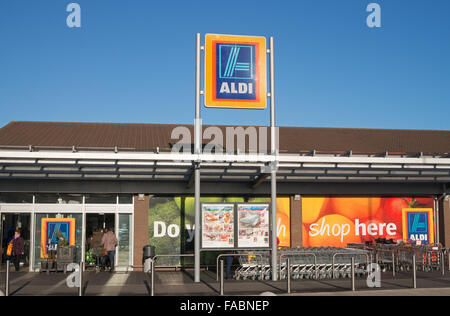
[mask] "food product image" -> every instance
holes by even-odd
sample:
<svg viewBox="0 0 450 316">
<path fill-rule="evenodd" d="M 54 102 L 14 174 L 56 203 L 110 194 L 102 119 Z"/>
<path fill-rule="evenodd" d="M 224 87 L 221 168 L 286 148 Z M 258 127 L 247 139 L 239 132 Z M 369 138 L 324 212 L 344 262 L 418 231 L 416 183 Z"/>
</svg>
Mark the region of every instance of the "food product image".
<svg viewBox="0 0 450 316">
<path fill-rule="evenodd" d="M 240 222 L 246 225 L 253 227 L 257 226 L 261 219 L 259 214 L 248 214 L 241 218 L 240 217 Z"/>
</svg>

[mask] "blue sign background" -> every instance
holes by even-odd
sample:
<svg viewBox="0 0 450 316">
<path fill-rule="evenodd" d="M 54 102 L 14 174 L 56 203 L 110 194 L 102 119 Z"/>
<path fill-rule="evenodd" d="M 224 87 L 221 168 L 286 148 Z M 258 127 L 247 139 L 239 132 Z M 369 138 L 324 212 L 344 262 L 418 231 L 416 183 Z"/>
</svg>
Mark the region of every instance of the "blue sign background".
<svg viewBox="0 0 450 316">
<path fill-rule="evenodd" d="M 429 240 L 429 223 L 428 218 L 429 214 L 426 212 L 416 212 L 412 213 L 408 213 L 407 215 L 408 233 L 408 237 L 410 240 L 412 235 L 427 235 L 427 240 Z"/>
<path fill-rule="evenodd" d="M 216 43 L 216 54 L 218 55 L 216 59 L 216 76 L 217 80 L 216 87 L 216 93 L 217 99 L 256 100 L 256 85 L 255 74 L 256 68 L 255 45 Z M 221 87 L 224 82 L 226 82 L 230 88 L 232 84 L 238 89 L 238 84 L 241 83 L 252 84 L 253 86 L 252 93 L 220 93 Z"/>
</svg>

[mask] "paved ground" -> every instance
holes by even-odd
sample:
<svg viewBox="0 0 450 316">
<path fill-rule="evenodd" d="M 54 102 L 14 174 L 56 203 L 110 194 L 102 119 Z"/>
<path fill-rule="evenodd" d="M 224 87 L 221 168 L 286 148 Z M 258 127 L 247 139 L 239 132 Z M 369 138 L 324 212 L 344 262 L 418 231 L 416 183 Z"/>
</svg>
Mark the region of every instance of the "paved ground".
<svg viewBox="0 0 450 316">
<path fill-rule="evenodd" d="M 428 273 L 418 272 L 417 289 L 411 289 L 412 282 L 410 273 L 400 273 L 394 279 L 390 273 L 383 273 L 381 287 L 377 289 L 369 289 L 363 279 L 356 279 L 356 292 L 351 291 L 350 279 L 334 280 L 293 280 L 291 284 L 292 295 L 349 295 L 353 296 L 372 295 L 417 295 L 450 296 L 450 271 L 444 277 L 439 273 Z M 88 296 L 99 295 L 125 295 L 146 296 L 150 295 L 150 286 L 151 282 L 149 276 L 141 272 L 119 273 L 111 274 L 106 272 L 96 273 L 87 271 L 84 275 L 84 294 Z M 196 296 L 210 296 L 219 295 L 219 285 L 215 280 L 215 273 L 210 271 L 203 271 L 201 277 L 202 283 L 193 283 L 193 271 L 178 272 L 168 271 L 157 271 L 155 279 L 155 295 Z M 26 296 L 37 295 L 41 296 L 54 295 L 64 295 L 73 296 L 78 295 L 78 288 L 71 288 L 66 285 L 66 279 L 70 274 L 57 273 L 45 274 L 22 272 L 12 272 L 10 278 L 10 295 L 19 296 Z M 227 280 L 224 287 L 226 295 L 259 295 L 265 292 L 269 292 L 278 295 L 286 295 L 286 281 L 245 281 Z M 0 273 L 0 290 L 4 291 L 5 273 Z"/>
</svg>

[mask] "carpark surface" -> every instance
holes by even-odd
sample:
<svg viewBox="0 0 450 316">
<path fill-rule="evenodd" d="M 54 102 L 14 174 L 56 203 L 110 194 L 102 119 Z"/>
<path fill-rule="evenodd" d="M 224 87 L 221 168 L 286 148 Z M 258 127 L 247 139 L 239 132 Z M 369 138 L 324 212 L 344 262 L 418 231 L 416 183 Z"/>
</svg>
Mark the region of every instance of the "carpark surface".
<svg viewBox="0 0 450 316">
<path fill-rule="evenodd" d="M 442 276 L 440 272 L 425 272 L 417 271 L 417 289 L 412 289 L 412 272 L 399 272 L 394 279 L 389 271 L 381 274 L 381 288 L 368 288 L 364 278 L 356 278 L 356 292 L 351 292 L 351 279 L 325 279 L 317 280 L 307 279 L 291 281 L 291 296 L 300 295 L 420 295 L 446 296 L 450 294 L 450 273 L 446 271 L 446 275 Z M 151 281 L 150 276 L 142 272 L 135 272 L 99 273 L 87 271 L 84 275 L 83 285 L 83 294 L 87 296 L 149 296 Z M 200 283 L 193 283 L 193 270 L 179 271 L 157 271 L 155 275 L 155 296 L 163 295 L 180 296 L 218 296 L 220 292 L 220 285 L 216 280 L 215 271 L 202 271 Z M 66 281 L 70 274 L 56 273 L 46 273 L 10 272 L 10 296 L 77 296 L 79 292 L 77 288 L 67 286 Z M 278 295 L 288 295 L 286 289 L 286 280 L 279 281 L 243 280 L 225 280 L 224 295 L 259 295 L 265 292 L 269 292 Z M 5 272 L 0 272 L 0 290 L 4 292 L 5 278 Z"/>
</svg>

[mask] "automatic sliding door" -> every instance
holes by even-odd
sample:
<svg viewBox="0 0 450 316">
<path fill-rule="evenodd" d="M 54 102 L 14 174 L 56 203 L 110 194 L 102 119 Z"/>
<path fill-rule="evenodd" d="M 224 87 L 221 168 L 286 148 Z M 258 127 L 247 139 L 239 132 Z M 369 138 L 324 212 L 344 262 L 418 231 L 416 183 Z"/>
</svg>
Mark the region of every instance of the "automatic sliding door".
<svg viewBox="0 0 450 316">
<path fill-rule="evenodd" d="M 118 214 L 118 229 L 117 234 L 119 243 L 118 248 L 118 266 L 125 268 L 132 264 L 132 233 L 133 235 L 132 228 L 132 214 Z"/>
</svg>

